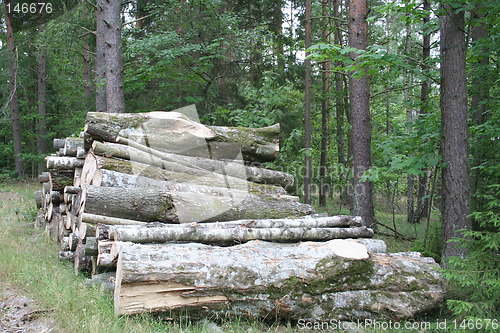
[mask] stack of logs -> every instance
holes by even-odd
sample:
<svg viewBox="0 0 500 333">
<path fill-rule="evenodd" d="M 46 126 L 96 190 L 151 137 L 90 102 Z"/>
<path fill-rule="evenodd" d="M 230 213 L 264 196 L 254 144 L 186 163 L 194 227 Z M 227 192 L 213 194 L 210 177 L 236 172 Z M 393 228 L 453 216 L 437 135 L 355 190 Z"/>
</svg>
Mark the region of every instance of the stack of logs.
<svg viewBox="0 0 500 333">
<path fill-rule="evenodd" d="M 116 314 L 127 314 L 151 311 L 193 310 L 193 314 L 231 313 L 256 317 L 276 316 L 290 318 L 314 318 L 316 313 L 334 305 L 318 295 L 334 288 L 351 290 L 344 284 L 353 277 L 339 277 L 341 271 L 361 277 L 359 269 L 367 269 L 366 274 L 374 274 L 385 259 L 375 259 L 366 253 L 386 252 L 383 241 L 370 240 L 374 231 L 363 226 L 360 217 L 313 215 L 312 206 L 299 203 L 298 198 L 287 194 L 286 187 L 292 185 L 294 177 L 285 173 L 264 168 L 262 163 L 274 160 L 278 152 L 279 125 L 256 129 L 205 126 L 177 112 L 151 112 L 138 114 L 88 113 L 85 130 L 80 137 L 53 141 L 58 153 L 46 158 L 48 171 L 38 176 L 43 185 L 35 198 L 40 209 L 39 219 L 45 221 L 50 235 L 61 243 L 60 259 L 74 261 L 75 272 L 84 272 L 114 289 Z M 433 264 L 414 256 L 413 260 L 423 271 L 437 296 L 423 306 L 424 311 L 439 302 L 439 284 L 432 270 Z M 393 267 L 392 274 L 407 277 L 413 273 L 401 267 Z M 377 316 L 393 315 L 395 311 L 378 311 Z M 314 290 L 312 282 L 321 284 L 321 290 Z M 407 316 L 422 311 L 421 305 Z M 285 288 L 299 288 L 290 294 Z M 339 281 L 331 281 L 333 272 Z M 337 316 L 348 316 L 346 310 Z"/>
</svg>

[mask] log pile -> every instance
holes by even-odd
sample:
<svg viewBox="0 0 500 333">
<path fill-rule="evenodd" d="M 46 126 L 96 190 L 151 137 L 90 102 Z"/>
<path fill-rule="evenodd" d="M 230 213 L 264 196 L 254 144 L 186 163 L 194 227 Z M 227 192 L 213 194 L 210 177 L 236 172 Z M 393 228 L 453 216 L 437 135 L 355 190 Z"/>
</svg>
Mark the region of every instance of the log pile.
<svg viewBox="0 0 500 333">
<path fill-rule="evenodd" d="M 385 254 L 385 242 L 371 239 L 374 231 L 364 226 L 360 217 L 314 215 L 312 207 L 287 194 L 286 187 L 294 183 L 291 175 L 263 167 L 263 163 L 274 160 L 278 153 L 279 125 L 256 129 L 205 126 L 177 112 L 152 112 L 137 114 L 89 113 L 81 137 L 53 141 L 58 153 L 46 158 L 48 171 L 38 176 L 43 188 L 35 194 L 40 217 L 52 237 L 61 243 L 60 259 L 74 262 L 75 271 L 90 274 L 93 280 L 114 290 L 116 315 L 155 311 L 188 311 L 194 316 L 218 315 L 222 313 L 264 318 L 314 318 L 328 314 L 337 318 L 348 319 L 354 316 L 383 318 L 397 314 L 408 318 L 439 305 L 444 295 L 441 280 L 433 270 L 437 266 L 425 258 L 403 254 L 393 256 Z M 357 310 L 339 305 L 344 294 L 358 306 L 371 297 L 381 305 L 365 304 Z M 406 306 L 402 308 L 388 301 L 388 295 Z"/>
</svg>

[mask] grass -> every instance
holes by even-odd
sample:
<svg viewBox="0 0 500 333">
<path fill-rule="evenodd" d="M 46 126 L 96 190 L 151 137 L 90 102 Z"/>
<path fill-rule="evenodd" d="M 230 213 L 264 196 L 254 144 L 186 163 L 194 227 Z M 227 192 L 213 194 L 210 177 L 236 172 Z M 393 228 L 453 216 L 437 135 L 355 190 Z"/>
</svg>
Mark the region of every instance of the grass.
<svg viewBox="0 0 500 333">
<path fill-rule="evenodd" d="M 211 322 L 193 322 L 183 318 L 172 318 L 167 314 L 160 315 L 144 314 L 140 315 L 115 317 L 113 311 L 113 300 L 112 295 L 95 287 L 86 286 L 84 275 L 75 275 L 72 264 L 60 262 L 57 256 L 60 247 L 49 238 L 44 230 L 32 228 L 36 213 L 34 206 L 33 192 L 40 187 L 37 183 L 24 182 L 15 184 L 0 184 L 0 279 L 23 288 L 53 317 L 62 332 L 90 332 L 94 333 L 119 332 L 132 332 L 136 333 L 147 332 L 215 332 Z M 284 332 L 297 332 L 297 325 L 269 324 L 256 321 L 241 320 L 233 318 L 229 320 L 215 321 L 223 332 Z M 394 214 L 394 220 L 399 232 L 408 236 L 422 237 L 426 224 L 410 226 L 405 222 L 404 214 Z M 387 237 L 377 237 L 386 240 L 391 252 L 414 250 L 415 243 Z M 332 214 L 350 214 L 333 201 L 325 210 Z M 392 226 L 393 214 L 378 211 L 376 216 L 385 224 Z"/>
</svg>

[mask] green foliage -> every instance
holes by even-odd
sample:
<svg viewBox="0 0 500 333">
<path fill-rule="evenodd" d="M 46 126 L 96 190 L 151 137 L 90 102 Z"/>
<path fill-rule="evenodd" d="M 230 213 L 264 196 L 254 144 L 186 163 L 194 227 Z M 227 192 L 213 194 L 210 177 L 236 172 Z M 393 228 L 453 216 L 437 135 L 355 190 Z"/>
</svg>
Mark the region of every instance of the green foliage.
<svg viewBox="0 0 500 333">
<path fill-rule="evenodd" d="M 453 257 L 449 261 L 449 268 L 443 272 L 445 276 L 451 284 L 453 293 L 447 303 L 449 307 L 458 318 L 465 319 L 483 319 L 500 318 L 500 201 L 500 185 L 494 185 L 489 189 L 496 195 L 485 198 L 490 202 L 483 212 L 474 212 L 472 216 L 480 225 L 483 231 L 463 230 L 464 238 L 455 240 L 468 250 L 468 255 L 464 258 Z"/>
</svg>

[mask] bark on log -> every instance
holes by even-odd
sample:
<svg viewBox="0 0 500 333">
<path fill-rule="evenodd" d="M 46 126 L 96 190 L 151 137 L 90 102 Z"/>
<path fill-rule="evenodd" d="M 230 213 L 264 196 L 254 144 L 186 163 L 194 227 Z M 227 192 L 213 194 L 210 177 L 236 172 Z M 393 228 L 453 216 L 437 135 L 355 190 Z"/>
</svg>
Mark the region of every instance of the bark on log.
<svg viewBox="0 0 500 333">
<path fill-rule="evenodd" d="M 232 315 L 256 318 L 290 319 L 294 320 L 303 319 L 318 320 L 323 318 L 343 320 L 369 319 L 407 319 L 441 306 L 445 295 L 443 282 L 436 270 L 439 266 L 432 259 L 395 255 L 369 254 L 363 245 L 347 240 L 333 240 L 323 243 L 309 242 L 297 244 L 279 244 L 257 241 L 226 248 L 197 244 L 185 244 L 143 245 L 131 243 L 119 243 L 119 257 L 117 267 L 115 298 L 115 311 L 116 315 L 161 311 L 177 311 L 197 317 Z"/>
<path fill-rule="evenodd" d="M 99 179 L 99 172 L 96 170 L 106 170 L 124 173 L 131 175 L 135 175 L 162 181 L 167 181 L 175 183 L 193 183 L 198 185 L 202 185 L 216 187 L 225 187 L 247 189 L 254 194 L 264 193 L 280 195 L 286 195 L 286 191 L 280 186 L 242 182 L 241 178 L 237 178 L 209 172 L 198 175 L 192 175 L 184 173 L 168 171 L 160 168 L 141 163 L 89 154 L 84 165 L 86 170 L 85 181 L 90 184 Z M 269 177 L 266 179 L 270 181 L 274 178 Z M 94 169 L 92 174 L 89 169 Z M 277 178 L 273 179 L 278 182 Z M 261 179 L 262 182 L 266 180 Z"/>
<path fill-rule="evenodd" d="M 86 237 L 85 242 L 85 255 L 88 256 L 96 256 L 98 253 L 98 248 L 97 239 L 94 237 Z"/>
<path fill-rule="evenodd" d="M 41 183 L 48 182 L 49 180 L 49 173 L 47 172 L 42 172 L 38 177 L 38 181 Z"/>
<path fill-rule="evenodd" d="M 208 228 L 219 229 L 237 228 L 241 227 L 250 228 L 322 228 L 362 226 L 362 218 L 357 216 L 337 215 L 339 216 L 323 216 L 317 217 L 307 216 L 303 218 L 283 219 L 249 219 L 221 222 L 215 222 L 180 224 L 161 224 L 157 225 L 139 221 L 115 218 L 104 216 L 84 213 L 82 220 L 87 223 L 98 224 L 100 223 L 108 225 L 143 225 L 136 227 L 131 227 L 131 229 L 138 228 L 142 228 L 142 226 L 182 227 Z"/>
<path fill-rule="evenodd" d="M 236 180 L 237 183 L 221 182 L 217 183 L 216 179 L 209 177 L 204 177 L 208 184 L 211 179 L 214 186 L 200 185 L 198 181 L 193 182 L 192 178 L 190 182 L 179 182 L 178 180 L 170 181 L 163 181 L 138 175 L 130 175 L 125 173 L 102 169 L 96 171 L 91 182 L 94 186 L 131 188 L 145 188 L 170 191 L 189 192 L 198 195 L 214 195 L 222 197 L 234 196 L 235 190 L 246 191 L 253 195 L 268 199 L 299 201 L 299 197 L 287 195 L 283 188 L 274 186 L 251 183 L 241 180 Z"/>
<path fill-rule="evenodd" d="M 81 192 L 82 190 L 82 188 L 77 186 L 66 186 L 64 189 L 64 193 L 73 194 L 77 194 Z"/>
<path fill-rule="evenodd" d="M 83 244 L 80 239 L 79 245 L 78 243 L 77 247 L 75 251 L 74 264 L 75 275 L 76 274 L 80 272 L 90 272 L 92 267 L 91 266 L 91 259 L 90 257 L 85 255 L 85 244 Z"/>
<path fill-rule="evenodd" d="M 239 147 L 241 147 L 241 151 L 245 160 L 256 162 L 263 162 L 272 161 L 277 158 L 279 151 L 279 141 L 280 125 L 276 124 L 271 126 L 260 128 L 229 127 L 213 126 L 206 126 L 216 132 L 216 137 L 208 141 L 214 141 L 235 144 Z"/>
<path fill-rule="evenodd" d="M 193 193 L 185 192 L 173 192 L 149 189 L 143 189 L 107 188 L 89 185 L 86 189 L 85 208 L 86 213 L 150 222 L 154 221 L 180 223 L 222 221 L 238 220 L 244 217 L 257 219 L 297 217 L 311 214 L 313 211 L 311 206 L 288 200 L 271 200 L 240 191 L 231 191 L 232 196 L 222 197 L 215 195 L 197 195 L 194 201 Z"/>
<path fill-rule="evenodd" d="M 64 191 L 64 188 L 73 184 L 74 172 L 74 170 L 56 169 L 52 169 L 49 171 L 50 175 L 50 179 L 49 184 L 52 192 L 53 191 Z"/>
<path fill-rule="evenodd" d="M 47 163 L 46 165 L 48 169 L 71 170 L 73 170 L 78 167 L 82 167 L 84 163 L 84 160 L 78 159 L 75 157 L 49 157 L 51 156 L 45 158 Z"/>
<path fill-rule="evenodd" d="M 246 166 L 239 163 L 214 160 L 205 158 L 184 156 L 180 155 L 163 153 L 163 156 L 169 160 L 165 161 L 158 157 L 150 154 L 145 153 L 132 147 L 117 144 L 96 142 L 94 145 L 94 154 L 102 156 L 112 156 L 147 164 L 171 171 L 172 169 L 167 162 L 173 162 L 180 163 L 184 166 L 195 166 L 199 172 L 193 171 L 198 175 L 204 175 L 206 171 L 210 176 L 214 173 L 234 177 L 246 179 L 251 182 L 265 184 L 275 185 L 285 187 L 293 185 L 293 176 L 283 172 L 251 166 Z M 141 170 L 146 168 L 142 165 L 136 165 L 132 164 L 126 168 L 129 169 L 135 167 L 136 170 Z M 117 171 L 129 173 L 120 169 L 113 169 Z M 179 172 L 185 172 L 183 168 Z M 155 177 L 144 175 L 150 178 Z M 171 174 L 169 177 L 176 176 Z"/>
<path fill-rule="evenodd" d="M 145 225 L 148 223 L 147 222 L 132 220 L 100 215 L 86 213 L 82 213 L 82 221 L 88 223 L 92 224 L 121 225 Z"/>
<path fill-rule="evenodd" d="M 114 272 L 104 272 L 106 273 L 94 274 L 93 273 L 92 278 L 86 280 L 86 284 L 89 285 L 96 286 L 100 287 L 101 290 L 107 291 L 114 292 L 115 281 L 115 277 L 116 273 Z"/>
<path fill-rule="evenodd" d="M 74 261 L 75 256 L 75 252 L 73 251 L 60 251 L 59 254 L 59 260 L 62 261 Z"/>
<path fill-rule="evenodd" d="M 216 154 L 213 158 L 235 159 L 241 149 L 244 159 L 251 161 L 271 161 L 275 159 L 279 150 L 279 124 L 263 128 L 227 128 L 214 126 L 210 127 L 203 125 L 175 112 L 157 112 L 113 115 L 101 113 L 88 112 L 86 122 L 85 131 L 96 140 L 111 142 L 116 142 L 117 137 L 123 137 L 159 150 L 187 155 L 211 158 L 211 155 Z"/>
<path fill-rule="evenodd" d="M 369 238 L 373 237 L 373 231 L 365 227 L 337 228 L 250 228 L 243 227 L 235 228 L 206 228 L 190 227 L 180 228 L 158 227 L 145 227 L 141 228 L 116 228 L 114 238 L 117 241 L 128 241 L 136 243 L 163 243 L 179 241 L 188 242 L 196 242 L 208 244 L 229 245 L 244 243 L 254 240 L 261 240 L 278 242 L 325 241 L 334 239 L 357 238 Z"/>
<path fill-rule="evenodd" d="M 38 209 L 42 208 L 43 202 L 42 195 L 42 191 L 40 190 L 36 191 L 34 191 L 34 197 L 36 205 L 37 210 Z"/>
<path fill-rule="evenodd" d="M 63 148 L 63 152 L 64 156 L 76 157 L 77 156 L 78 148 L 83 148 L 84 144 L 83 138 L 67 138 L 65 141 L 64 147 Z"/>
<path fill-rule="evenodd" d="M 57 150 L 61 148 L 64 148 L 64 146 L 66 139 L 58 138 L 54 139 L 53 140 L 53 148 Z"/>
</svg>

